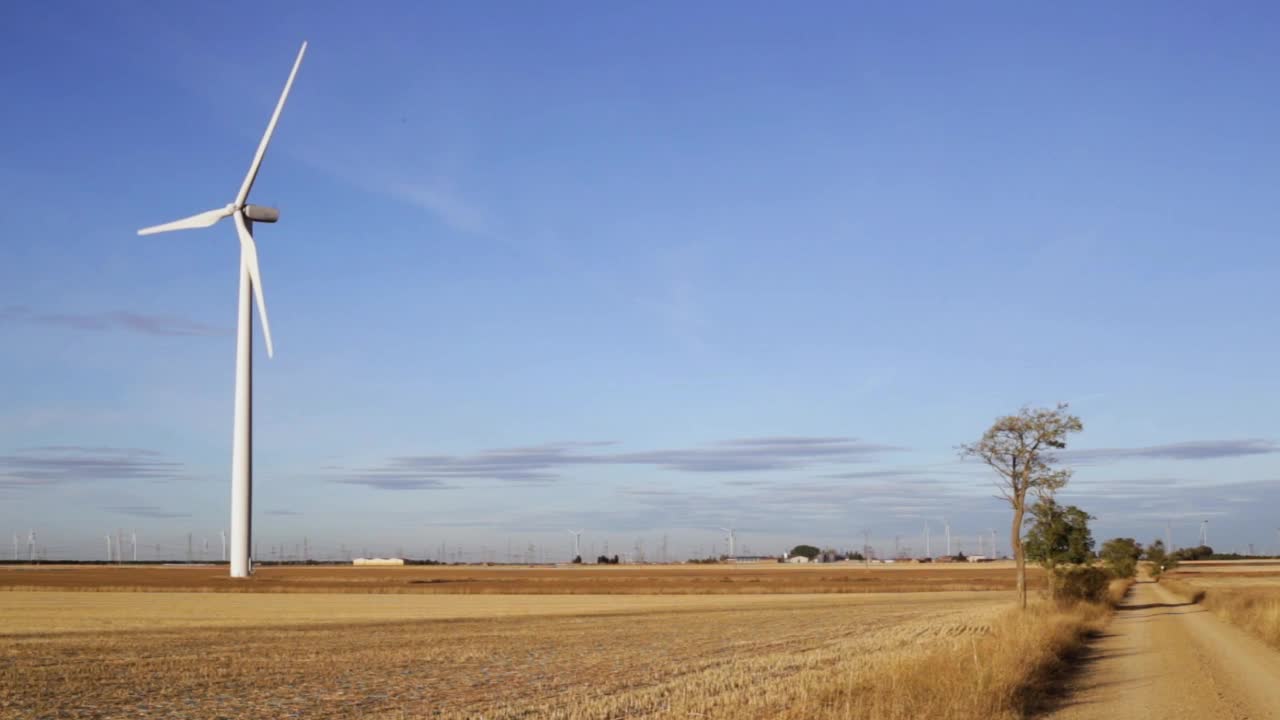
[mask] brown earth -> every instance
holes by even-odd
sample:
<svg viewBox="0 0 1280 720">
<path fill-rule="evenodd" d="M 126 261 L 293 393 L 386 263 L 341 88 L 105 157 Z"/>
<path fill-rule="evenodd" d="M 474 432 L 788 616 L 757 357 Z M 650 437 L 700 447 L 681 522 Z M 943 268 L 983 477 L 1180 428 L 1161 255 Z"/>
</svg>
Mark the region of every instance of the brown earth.
<svg viewBox="0 0 1280 720">
<path fill-rule="evenodd" d="M 813 566 L 791 566 L 774 563 L 755 565 L 666 565 L 554 567 L 410 566 L 395 568 L 338 566 L 263 567 L 249 580 L 231 580 L 224 566 L 0 566 L 0 590 L 167 591 L 198 592 L 496 594 L 712 594 L 849 593 L 1006 590 L 1015 587 L 1014 569 L 1006 564 L 958 564 L 881 566 L 839 563 Z M 1042 585 L 1043 573 L 1032 569 L 1032 588 Z"/>
<path fill-rule="evenodd" d="M 1091 648 L 1079 676 L 1072 681 L 1061 708 L 1051 716 L 1057 720 L 1207 718 L 1221 719 L 1234 718 L 1280 718 L 1280 654 L 1245 632 L 1218 619 L 1201 607 L 1148 580 L 1136 583 L 1106 632 Z"/>
</svg>

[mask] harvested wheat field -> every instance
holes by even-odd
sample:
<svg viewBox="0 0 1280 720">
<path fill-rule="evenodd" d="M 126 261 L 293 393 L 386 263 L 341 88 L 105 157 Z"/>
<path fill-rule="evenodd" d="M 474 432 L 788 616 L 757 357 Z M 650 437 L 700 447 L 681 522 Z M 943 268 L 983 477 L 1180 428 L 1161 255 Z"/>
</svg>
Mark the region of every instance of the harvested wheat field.
<svg viewBox="0 0 1280 720">
<path fill-rule="evenodd" d="M 714 594 L 841 593 L 1005 590 L 1014 588 L 1015 578 L 1012 563 L 914 565 L 866 565 L 851 563 L 799 566 L 770 563 L 754 565 L 668 565 L 535 567 L 521 566 L 416 566 L 394 567 L 312 566 L 261 567 L 250 580 L 231 580 L 225 566 L 112 566 L 108 565 L 0 566 L 0 590 L 154 591 L 287 593 L 548 594 Z M 1033 584 L 1042 582 L 1043 574 L 1037 569 L 1030 570 Z"/>
<path fill-rule="evenodd" d="M 829 691 L 831 677 L 862 677 L 880 666 L 961 642 L 965 653 L 1010 606 L 1012 593 L 943 591 L 913 593 L 693 595 L 457 595 L 165 593 L 76 592 L 63 590 L 0 593 L 0 717 L 448 718 L 799 717 Z"/>
<path fill-rule="evenodd" d="M 1251 561 L 1237 562 L 1185 563 L 1161 579 L 1161 584 L 1186 600 L 1197 603 L 1222 619 L 1254 635 L 1273 647 L 1280 648 L 1280 563 Z"/>
</svg>

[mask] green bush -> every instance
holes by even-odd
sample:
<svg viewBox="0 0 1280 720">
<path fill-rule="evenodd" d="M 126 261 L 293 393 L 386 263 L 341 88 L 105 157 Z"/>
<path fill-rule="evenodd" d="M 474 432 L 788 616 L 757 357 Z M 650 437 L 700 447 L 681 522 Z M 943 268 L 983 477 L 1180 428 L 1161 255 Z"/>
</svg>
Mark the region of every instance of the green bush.
<svg viewBox="0 0 1280 720">
<path fill-rule="evenodd" d="M 1099 554 L 1117 578 L 1130 578 L 1135 576 L 1139 559 L 1143 553 L 1143 549 L 1141 545 L 1131 538 L 1116 538 L 1105 542 Z"/>
<path fill-rule="evenodd" d="M 1054 568 L 1050 575 L 1050 586 L 1053 599 L 1060 601 L 1072 601 L 1103 602 L 1106 598 L 1111 575 L 1104 569 L 1087 565 L 1059 565 Z"/>
</svg>

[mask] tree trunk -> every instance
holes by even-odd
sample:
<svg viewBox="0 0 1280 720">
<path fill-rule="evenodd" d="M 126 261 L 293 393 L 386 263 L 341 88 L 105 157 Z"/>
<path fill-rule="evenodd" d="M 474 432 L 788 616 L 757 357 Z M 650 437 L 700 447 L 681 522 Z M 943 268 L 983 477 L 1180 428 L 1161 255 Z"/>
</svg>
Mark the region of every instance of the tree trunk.
<svg viewBox="0 0 1280 720">
<path fill-rule="evenodd" d="M 1026 578 L 1025 557 L 1020 530 L 1022 525 L 1025 509 L 1025 501 L 1020 497 L 1019 502 L 1015 503 L 1013 523 L 1011 530 L 1011 543 L 1016 565 L 1016 585 L 1021 608 L 1025 610 L 1027 606 L 1027 597 Z"/>
</svg>

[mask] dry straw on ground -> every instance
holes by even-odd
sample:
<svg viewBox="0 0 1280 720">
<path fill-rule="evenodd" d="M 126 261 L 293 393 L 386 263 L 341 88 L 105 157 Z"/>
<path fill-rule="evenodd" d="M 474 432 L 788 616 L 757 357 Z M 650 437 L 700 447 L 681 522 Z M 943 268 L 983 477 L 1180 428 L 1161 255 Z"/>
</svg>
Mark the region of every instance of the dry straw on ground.
<svg viewBox="0 0 1280 720">
<path fill-rule="evenodd" d="M 1189 601 L 1201 603 L 1209 611 L 1257 636 L 1272 646 L 1280 648 L 1280 574 L 1273 565 L 1263 568 L 1243 564 L 1235 569 L 1225 563 L 1206 567 L 1192 567 L 1169 574 L 1161 580 L 1161 584 Z"/>
<path fill-rule="evenodd" d="M 8 631 L 0 637 L 0 717 L 224 717 L 561 719 L 664 718 L 1015 718 L 1041 703 L 1053 671 L 1106 612 L 1098 607 L 1040 604 L 1027 614 L 1011 611 L 1011 592 L 632 597 L 602 596 L 423 596 L 143 594 L 50 592 L 0 593 L 0 612 Z"/>
</svg>

